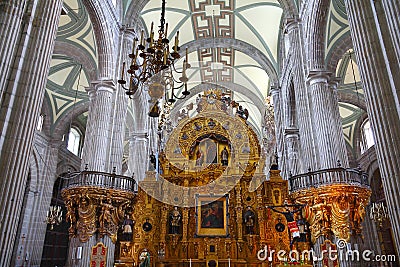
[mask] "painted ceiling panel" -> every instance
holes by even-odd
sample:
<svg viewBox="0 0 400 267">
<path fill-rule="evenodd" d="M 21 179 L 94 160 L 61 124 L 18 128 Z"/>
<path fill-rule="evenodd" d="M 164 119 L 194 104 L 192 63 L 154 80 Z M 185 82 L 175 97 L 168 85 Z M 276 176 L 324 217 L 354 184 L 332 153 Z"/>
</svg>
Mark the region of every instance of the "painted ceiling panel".
<svg viewBox="0 0 400 267">
<path fill-rule="evenodd" d="M 47 81 L 45 97 L 52 111 L 50 115 L 52 124 L 50 128 L 53 131 L 57 126 L 58 120 L 67 112 L 74 108 L 74 105 L 88 101 L 88 97 L 85 89 L 88 85 L 88 78 L 84 69 L 81 69 L 81 65 L 71 58 L 61 55 L 53 55 L 50 68 L 48 81 Z"/>
<path fill-rule="evenodd" d="M 65 15 L 61 16 L 58 30 L 57 35 L 57 41 L 66 42 L 73 45 L 77 48 L 88 54 L 93 61 L 95 66 L 97 63 L 97 52 L 95 40 L 91 23 L 88 15 L 85 8 L 80 0 L 64 0 L 64 6 L 68 13 Z"/>
<path fill-rule="evenodd" d="M 280 26 L 282 13 L 282 9 L 276 6 L 262 5 L 262 6 L 259 5 L 255 6 L 248 6 L 249 8 L 239 12 L 248 23 L 247 33 L 251 33 L 258 38 L 263 45 L 264 49 L 267 51 L 268 55 L 276 66 L 277 59 L 278 39 L 280 30 Z M 250 35 L 243 34 L 243 38 L 242 40 L 247 42 L 252 43 L 253 41 Z M 245 28 L 239 28 L 237 29 L 245 30 Z"/>
<path fill-rule="evenodd" d="M 281 26 L 282 11 L 277 0 L 264 0 L 260 1 L 250 0 L 168 0 L 166 7 L 166 20 L 169 24 L 169 28 L 176 26 L 174 30 L 169 30 L 169 39 L 173 41 L 174 31 L 180 30 L 180 46 L 184 49 L 186 43 L 206 38 L 210 39 L 223 37 L 232 38 L 243 41 L 259 49 L 268 58 L 278 71 L 277 61 L 278 55 L 278 40 Z M 228 47 L 223 48 L 214 46 L 209 49 L 201 49 L 189 55 L 192 68 L 188 72 L 190 89 L 202 82 L 232 82 L 246 88 L 259 96 L 261 102 L 264 102 L 265 97 L 268 93 L 269 77 L 251 57 L 251 51 L 247 55 Z M 153 20 L 156 26 L 160 18 L 161 2 L 151 0 L 140 13 L 147 28 Z M 250 106 L 248 98 L 242 105 L 254 113 L 259 113 L 258 109 Z M 261 123 L 261 115 L 257 115 L 257 120 Z M 195 61 L 200 62 L 195 65 Z"/>
<path fill-rule="evenodd" d="M 331 3 L 329 12 L 328 16 L 327 27 L 326 42 L 326 46 L 325 53 L 328 58 L 339 42 L 346 36 L 350 34 L 348 19 L 346 13 L 345 6 L 343 0 L 332 0 Z"/>
<path fill-rule="evenodd" d="M 262 1 L 258 0 L 236 0 L 236 4 L 235 8 L 237 9 L 243 7 L 243 6 L 247 6 L 260 3 L 260 2 L 267 3 L 272 3 L 278 5 L 279 5 L 279 2 L 277 0 L 273 0 L 265 1 L 267 0 Z"/>
</svg>

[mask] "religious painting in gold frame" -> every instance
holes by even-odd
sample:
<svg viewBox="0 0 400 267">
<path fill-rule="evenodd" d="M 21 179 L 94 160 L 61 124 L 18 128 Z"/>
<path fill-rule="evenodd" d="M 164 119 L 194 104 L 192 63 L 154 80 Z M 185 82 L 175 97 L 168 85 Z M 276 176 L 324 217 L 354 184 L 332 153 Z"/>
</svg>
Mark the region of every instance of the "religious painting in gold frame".
<svg viewBox="0 0 400 267">
<path fill-rule="evenodd" d="M 222 196 L 206 196 L 196 195 L 196 212 L 197 216 L 196 223 L 196 236 L 228 236 L 228 195 Z"/>
</svg>

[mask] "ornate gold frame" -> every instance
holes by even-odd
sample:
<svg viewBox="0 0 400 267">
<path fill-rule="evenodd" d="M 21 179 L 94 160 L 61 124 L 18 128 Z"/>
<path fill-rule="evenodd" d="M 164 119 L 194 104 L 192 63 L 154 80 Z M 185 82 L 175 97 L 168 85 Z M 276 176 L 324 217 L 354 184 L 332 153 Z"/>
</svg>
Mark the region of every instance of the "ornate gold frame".
<svg viewBox="0 0 400 267">
<path fill-rule="evenodd" d="M 225 237 L 229 235 L 228 228 L 228 195 L 220 196 L 212 196 L 196 195 L 196 215 L 197 213 L 196 222 L 196 236 L 216 236 Z M 223 210 L 219 212 L 223 215 L 218 217 L 215 221 L 217 226 L 213 228 L 213 225 L 205 226 L 206 213 L 211 212 L 211 207 L 217 207 Z"/>
</svg>

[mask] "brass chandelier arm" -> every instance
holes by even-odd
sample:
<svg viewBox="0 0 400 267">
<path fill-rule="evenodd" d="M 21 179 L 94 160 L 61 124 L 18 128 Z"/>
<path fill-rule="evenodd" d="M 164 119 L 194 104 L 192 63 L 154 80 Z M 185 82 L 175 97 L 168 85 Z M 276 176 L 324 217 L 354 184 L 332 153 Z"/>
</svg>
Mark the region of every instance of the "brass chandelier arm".
<svg viewBox="0 0 400 267">
<path fill-rule="evenodd" d="M 188 62 L 188 50 L 186 47 L 186 57 L 183 63 L 182 71 L 178 71 L 175 65 L 176 61 L 181 58 L 179 53 L 180 49 L 179 44 L 179 30 L 175 36 L 174 45 L 170 46 L 170 41 L 168 38 L 168 23 L 165 23 L 166 1 L 162 0 L 160 25 L 158 28 L 158 38 L 155 38 L 154 23 L 151 24 L 149 35 L 146 39 L 144 35 L 144 30 L 141 31 L 140 41 L 137 39 L 134 40 L 131 52 L 128 57 L 132 60 L 127 68 L 125 61 L 122 66 L 121 77 L 118 82 L 126 92 L 131 99 L 138 89 L 142 89 L 146 87 L 146 83 L 151 86 L 149 82 L 156 75 L 164 71 L 168 73 L 168 75 L 161 74 L 164 81 L 157 80 L 157 77 L 155 78 L 157 85 L 152 87 L 160 91 L 162 85 L 169 81 L 172 88 L 171 100 L 182 99 L 189 95 L 187 87 L 188 78 L 185 71 L 191 66 Z M 154 102 L 159 102 L 159 96 L 166 95 L 168 94 L 161 94 L 157 92 L 150 92 L 151 88 L 149 92 Z M 186 86 L 182 97 L 177 97 L 174 91 L 183 87 L 181 86 Z M 178 80 L 173 77 L 173 72 L 182 75 Z M 171 102 L 167 97 L 163 102 Z M 176 88 L 175 84 L 180 84 Z M 162 88 L 162 90 L 167 90 L 167 88 Z"/>
</svg>

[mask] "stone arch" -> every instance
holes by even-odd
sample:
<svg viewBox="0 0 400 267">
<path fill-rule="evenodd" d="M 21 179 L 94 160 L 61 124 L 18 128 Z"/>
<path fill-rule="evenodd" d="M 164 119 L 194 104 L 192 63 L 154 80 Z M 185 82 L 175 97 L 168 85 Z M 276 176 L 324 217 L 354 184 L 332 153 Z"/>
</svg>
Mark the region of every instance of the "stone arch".
<svg viewBox="0 0 400 267">
<path fill-rule="evenodd" d="M 204 39 L 196 40 L 183 44 L 182 47 L 188 47 L 188 52 L 190 53 L 202 48 L 226 47 L 230 47 L 247 55 L 253 59 L 260 65 L 262 69 L 266 71 L 271 81 L 271 84 L 277 84 L 279 79 L 278 78 L 278 74 L 270 60 L 257 48 L 244 41 L 239 40 L 231 38 L 214 38 L 212 43 L 209 39 Z"/>
<path fill-rule="evenodd" d="M 306 46 L 305 44 L 306 53 L 308 56 L 308 64 L 309 70 L 325 70 L 325 39 L 326 35 L 327 13 L 329 10 L 330 4 L 330 0 L 310 0 L 306 5 L 307 10 L 305 16 L 307 17 L 305 33 L 306 33 Z"/>
<path fill-rule="evenodd" d="M 327 56 L 326 60 L 327 70 L 336 73 L 336 70 L 338 62 L 349 49 L 353 48 L 353 45 L 351 35 L 349 31 L 348 33 L 347 33 L 341 37 L 341 41 L 337 43 L 336 43 L 335 47 L 331 49 L 331 53 Z"/>
<path fill-rule="evenodd" d="M 80 63 L 86 71 L 87 75 L 88 73 L 88 78 L 92 81 L 97 79 L 96 74 L 97 76 L 97 67 L 91 59 L 89 55 L 85 52 L 80 49 L 77 49 L 77 47 L 69 43 L 58 41 L 56 41 L 53 54 L 60 54 L 65 55 L 74 59 L 75 61 Z"/>
<path fill-rule="evenodd" d="M 294 1 L 292 0 L 278 0 L 283 10 L 285 18 L 293 18 L 298 16 L 298 9 Z"/>
<path fill-rule="evenodd" d="M 88 111 L 88 103 L 86 102 L 81 102 L 77 104 L 76 104 L 73 109 L 69 111 L 62 115 L 57 124 L 59 125 L 55 128 L 55 129 L 52 136 L 54 140 L 62 140 L 62 137 L 66 130 L 69 126 L 71 121 L 72 120 L 77 116 L 87 111 Z"/>
<path fill-rule="evenodd" d="M 93 28 L 95 36 L 98 53 L 98 71 L 99 69 L 98 78 L 101 79 L 109 79 L 114 80 L 115 74 L 116 58 L 114 54 L 116 50 L 115 47 L 117 46 L 118 38 L 117 34 L 118 32 L 118 27 L 117 23 L 115 19 L 111 13 L 111 7 L 104 7 L 102 2 L 91 0 L 86 1 L 82 1 L 89 15 Z M 106 2 L 105 5 L 109 5 L 111 3 Z M 110 22 L 114 22 L 114 24 L 110 26 Z"/>
</svg>

